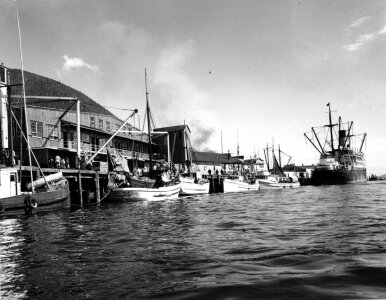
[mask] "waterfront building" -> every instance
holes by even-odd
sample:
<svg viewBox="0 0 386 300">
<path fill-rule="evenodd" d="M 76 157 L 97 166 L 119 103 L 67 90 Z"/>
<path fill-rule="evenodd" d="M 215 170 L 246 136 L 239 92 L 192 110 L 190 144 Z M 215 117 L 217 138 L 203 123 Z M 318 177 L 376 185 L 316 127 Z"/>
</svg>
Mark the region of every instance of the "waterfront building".
<svg viewBox="0 0 386 300">
<path fill-rule="evenodd" d="M 99 150 L 100 148 L 124 122 L 105 108 L 78 91 L 53 80 L 25 71 L 26 93 L 28 97 L 27 106 L 27 114 L 31 146 L 41 167 L 76 168 Z M 148 152 L 148 136 L 144 133 L 132 133 L 126 131 L 140 131 L 133 124 L 129 124 L 124 127 L 126 132 L 118 133 L 105 149 L 96 157 L 95 161 L 107 161 L 107 149 L 113 156 L 118 151 L 128 160 L 130 168 L 137 167 L 144 169 L 148 168 L 149 157 Z M 27 149 L 25 142 L 21 143 L 21 132 L 15 122 L 12 122 L 14 151 L 19 161 L 28 157 L 26 153 Z M 80 138 L 81 162 L 77 157 L 77 114 L 74 104 L 70 109 L 71 103 L 57 97 L 74 97 L 80 100 Z M 12 88 L 12 106 L 16 119 L 20 120 L 24 112 L 21 106 L 21 88 Z M 21 82 L 20 70 L 11 70 L 12 83 Z M 49 100 L 49 96 L 53 96 L 55 100 Z M 26 124 L 22 124 L 24 133 Z M 48 99 L 43 99 L 39 96 L 44 96 Z M 56 161 L 60 156 L 60 162 Z"/>
</svg>

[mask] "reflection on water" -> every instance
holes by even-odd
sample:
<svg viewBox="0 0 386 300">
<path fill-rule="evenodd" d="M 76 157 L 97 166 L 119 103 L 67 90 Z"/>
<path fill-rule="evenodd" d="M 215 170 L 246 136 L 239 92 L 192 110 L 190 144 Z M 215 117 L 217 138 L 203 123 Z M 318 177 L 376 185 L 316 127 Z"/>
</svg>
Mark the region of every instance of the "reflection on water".
<svg viewBox="0 0 386 300">
<path fill-rule="evenodd" d="M 386 276 L 386 245 L 384 236 L 386 221 L 386 184 L 365 184 L 357 185 L 314 187 L 306 187 L 294 190 L 263 191 L 241 194 L 219 194 L 180 198 L 178 200 L 152 203 L 105 203 L 100 207 L 74 211 L 58 211 L 34 215 L 0 219 L 0 275 L 1 282 L 0 297 L 14 299 L 32 298 L 47 299 L 63 297 L 82 299 L 148 297 L 185 298 L 295 298 L 386 298 L 386 288 L 383 281 Z"/>
</svg>

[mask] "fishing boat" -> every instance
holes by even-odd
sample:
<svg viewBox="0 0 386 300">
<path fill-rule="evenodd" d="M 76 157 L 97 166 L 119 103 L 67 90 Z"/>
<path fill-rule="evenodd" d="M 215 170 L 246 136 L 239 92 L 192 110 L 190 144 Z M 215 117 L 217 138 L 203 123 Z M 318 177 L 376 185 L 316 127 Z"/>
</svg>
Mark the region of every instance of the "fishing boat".
<svg viewBox="0 0 386 300">
<path fill-rule="evenodd" d="M 208 194 L 209 192 L 210 185 L 208 180 L 196 175 L 192 176 L 186 176 L 180 175 L 179 178 L 181 184 L 181 188 L 180 195 L 193 195 Z"/>
<path fill-rule="evenodd" d="M 0 178 L 1 182 L 0 189 L 0 215 L 11 215 L 35 212 L 68 207 L 69 205 L 69 195 L 70 195 L 68 182 L 61 173 L 58 173 L 46 176 L 47 177 L 32 182 L 34 188 L 26 191 L 21 191 L 20 172 L 19 167 L 0 167 Z M 31 187 L 31 182 L 28 186 Z"/>
<path fill-rule="evenodd" d="M 0 215 L 8 215 L 24 213 L 29 213 L 33 211 L 38 211 L 69 206 L 69 185 L 67 180 L 63 176 L 61 172 L 46 176 L 42 171 L 30 145 L 29 138 L 29 127 L 25 125 L 25 135 L 22 129 L 12 110 L 8 95 L 13 85 L 9 83 L 8 69 L 2 65 L 0 67 L 0 89 L 1 105 L 0 112 L 1 116 L 0 129 L 0 155 L 1 159 L 0 166 Z M 21 165 L 16 166 L 12 137 L 13 139 L 12 129 L 14 125 L 18 127 L 27 145 L 29 161 L 29 178 L 30 182 L 25 188 L 21 186 L 21 178 L 22 170 Z M 16 14 L 18 23 L 20 46 L 23 100 L 25 116 L 24 123 L 28 124 L 25 91 L 25 85 L 21 44 L 18 10 Z M 41 174 L 43 177 L 33 181 L 32 160 L 31 156 L 33 156 Z"/>
<path fill-rule="evenodd" d="M 108 198 L 109 200 L 132 201 L 156 201 L 174 199 L 178 198 L 182 184 L 175 178 L 171 176 L 170 167 L 164 164 L 159 164 L 153 165 L 152 142 L 152 134 L 169 134 L 162 132 L 151 132 L 151 115 L 148 96 L 147 85 L 147 75 L 145 70 L 146 105 L 146 114 L 148 129 L 147 136 L 148 134 L 149 164 L 149 172 L 147 172 L 146 176 L 139 176 L 136 174 L 130 172 L 128 168 L 122 170 L 122 164 L 119 171 L 116 168 L 110 176 L 109 187 L 110 189 Z M 129 119 L 127 119 L 109 140 L 102 147 L 102 150 L 114 136 L 122 129 Z M 168 147 L 168 161 L 170 164 L 170 152 Z"/>
<path fill-rule="evenodd" d="M 270 171 L 266 170 L 262 170 L 257 173 L 257 178 L 260 184 L 261 189 L 275 189 L 292 188 L 296 188 L 301 187 L 297 177 L 289 177 L 285 176 L 281 166 L 281 156 L 284 152 L 280 151 L 280 145 L 278 150 L 279 158 L 279 162 L 276 156 L 274 146 L 272 146 L 272 168 Z M 267 148 L 264 149 L 265 159 L 266 159 L 267 169 L 269 169 L 270 162 L 269 157 L 269 149 L 267 144 Z M 289 159 L 286 165 L 290 162 L 291 158 L 289 155 Z"/>
<path fill-rule="evenodd" d="M 322 185 L 341 184 L 367 182 L 365 157 L 363 151 L 362 152 L 367 133 L 353 135 L 353 122 L 343 123 L 341 117 L 338 118 L 338 122 L 334 124 L 332 122 L 330 102 L 328 103 L 329 123 L 321 128 L 319 135 L 316 127 L 312 127 L 310 132 L 304 134 L 307 139 L 314 147 L 318 151 L 320 155 L 319 161 L 314 170 L 311 177 L 311 183 L 314 185 Z M 360 146 L 356 148 L 358 138 L 360 138 Z M 335 127 L 339 127 L 336 135 Z M 325 138 L 321 137 L 321 133 L 323 134 Z M 327 129 L 328 132 L 323 132 Z"/>
<path fill-rule="evenodd" d="M 247 176 L 229 175 L 227 177 L 223 179 L 223 185 L 224 193 L 239 192 L 251 191 L 255 191 L 259 190 L 260 187 L 259 182 L 256 178 L 253 177 L 249 178 Z"/>
<path fill-rule="evenodd" d="M 223 192 L 226 193 L 239 192 L 252 191 L 256 191 L 260 188 L 258 180 L 256 178 L 254 173 L 250 173 L 249 170 L 247 172 L 243 167 L 240 171 L 240 164 L 238 164 L 237 169 L 237 175 L 226 175 L 223 180 Z M 237 158 L 241 157 L 239 156 L 239 150 L 238 131 L 237 133 Z"/>
<path fill-rule="evenodd" d="M 184 147 L 187 151 L 187 158 L 185 167 L 187 168 L 187 172 L 179 174 L 179 179 L 181 183 L 181 188 L 180 195 L 192 195 L 209 194 L 210 186 L 209 180 L 207 178 L 203 178 L 201 173 L 197 166 L 193 166 L 193 158 L 196 158 L 196 155 L 191 143 L 189 136 L 188 136 L 184 130 Z M 181 170 L 185 170 L 183 165 L 182 167 L 180 164 L 179 169 Z"/>
</svg>

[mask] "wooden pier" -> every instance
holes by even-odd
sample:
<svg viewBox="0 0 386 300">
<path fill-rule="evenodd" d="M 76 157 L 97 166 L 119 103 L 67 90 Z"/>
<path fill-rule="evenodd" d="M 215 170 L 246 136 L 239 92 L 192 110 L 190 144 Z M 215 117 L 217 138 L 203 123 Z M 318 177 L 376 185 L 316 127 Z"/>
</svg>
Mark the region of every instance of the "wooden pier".
<svg viewBox="0 0 386 300">
<path fill-rule="evenodd" d="M 83 207 L 86 205 L 94 203 L 99 204 L 101 200 L 106 195 L 108 179 L 108 171 L 102 171 L 61 168 L 41 168 L 42 172 L 46 175 L 61 172 L 65 178 L 69 181 L 69 185 L 71 194 L 71 205 L 76 206 Z M 27 177 L 29 182 L 30 178 L 31 167 L 34 175 L 34 180 L 42 177 L 38 167 L 32 166 L 33 167 L 25 166 L 21 166 L 22 176 L 21 180 Z"/>
</svg>

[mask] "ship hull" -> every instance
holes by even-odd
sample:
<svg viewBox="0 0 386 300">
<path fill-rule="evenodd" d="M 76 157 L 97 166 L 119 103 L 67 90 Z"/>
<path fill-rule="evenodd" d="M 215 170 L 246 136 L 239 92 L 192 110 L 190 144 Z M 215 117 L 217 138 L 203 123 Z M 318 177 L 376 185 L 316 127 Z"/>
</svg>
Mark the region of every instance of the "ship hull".
<svg viewBox="0 0 386 300">
<path fill-rule="evenodd" d="M 367 180 L 366 174 L 366 170 L 362 169 L 358 170 L 321 170 L 315 169 L 312 175 L 311 181 L 313 185 L 331 185 L 340 184 L 357 183 L 366 182 Z"/>
</svg>

